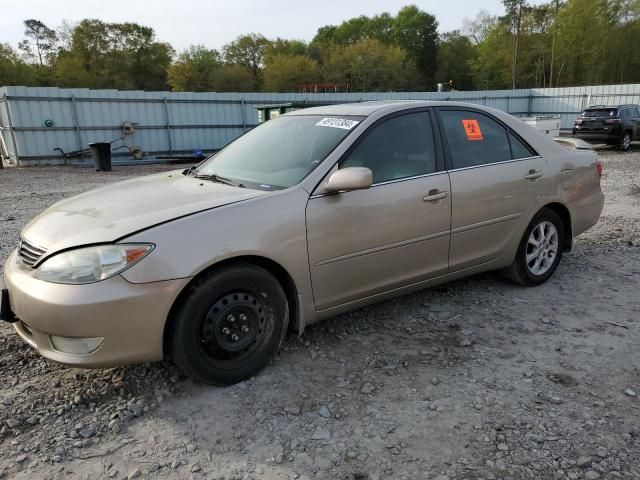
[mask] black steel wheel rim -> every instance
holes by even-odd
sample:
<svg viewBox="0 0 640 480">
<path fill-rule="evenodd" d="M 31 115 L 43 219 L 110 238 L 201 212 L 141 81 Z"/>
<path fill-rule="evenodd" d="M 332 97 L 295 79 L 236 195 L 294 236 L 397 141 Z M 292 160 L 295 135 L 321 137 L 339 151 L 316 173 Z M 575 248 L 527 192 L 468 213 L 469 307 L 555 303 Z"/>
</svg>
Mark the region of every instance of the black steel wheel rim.
<svg viewBox="0 0 640 480">
<path fill-rule="evenodd" d="M 250 356 L 253 352 L 259 348 L 267 330 L 266 325 L 268 314 L 263 297 L 249 292 L 236 291 L 228 293 L 218 298 L 205 315 L 199 328 L 200 343 L 204 351 L 211 359 L 219 361 L 238 361 Z"/>
</svg>

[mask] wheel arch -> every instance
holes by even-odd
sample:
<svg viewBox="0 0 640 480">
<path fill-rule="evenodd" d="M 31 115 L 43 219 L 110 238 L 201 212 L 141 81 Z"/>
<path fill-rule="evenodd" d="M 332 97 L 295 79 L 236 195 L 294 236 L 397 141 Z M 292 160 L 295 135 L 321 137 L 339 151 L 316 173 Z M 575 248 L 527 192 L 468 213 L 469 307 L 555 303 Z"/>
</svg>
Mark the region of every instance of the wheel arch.
<svg viewBox="0 0 640 480">
<path fill-rule="evenodd" d="M 573 233 L 571 219 L 571 215 L 569 210 L 564 204 L 557 202 L 553 202 L 548 204 L 541 208 L 546 208 L 551 210 L 559 216 L 563 223 L 564 233 L 564 239 L 563 252 L 570 252 L 572 248 Z"/>
<path fill-rule="evenodd" d="M 272 274 L 280 284 L 284 291 L 286 296 L 289 309 L 289 330 L 300 331 L 304 328 L 300 323 L 301 318 L 298 297 L 298 290 L 292 277 L 287 270 L 278 263 L 271 259 L 257 255 L 243 255 L 240 256 L 228 258 L 209 266 L 200 272 L 181 290 L 168 313 L 165 323 L 163 334 L 163 353 L 168 352 L 167 343 L 173 324 L 175 317 L 175 313 L 182 303 L 192 287 L 212 272 L 216 270 L 237 264 L 250 264 L 262 268 Z"/>
</svg>

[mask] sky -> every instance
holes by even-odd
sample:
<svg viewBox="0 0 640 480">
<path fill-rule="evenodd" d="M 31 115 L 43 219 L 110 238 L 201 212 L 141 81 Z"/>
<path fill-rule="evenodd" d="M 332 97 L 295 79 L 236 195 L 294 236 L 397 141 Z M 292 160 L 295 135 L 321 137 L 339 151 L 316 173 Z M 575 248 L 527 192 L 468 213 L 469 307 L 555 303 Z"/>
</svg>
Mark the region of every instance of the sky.
<svg viewBox="0 0 640 480">
<path fill-rule="evenodd" d="M 504 10 L 499 0 L 262 0 L 127 0 L 123 1 L 87 0 L 2 0 L 2 13 L 0 17 L 0 43 L 9 43 L 15 47 L 23 37 L 24 29 L 22 21 L 29 18 L 35 18 L 42 21 L 51 28 L 59 26 L 63 19 L 76 22 L 86 18 L 96 18 L 109 22 L 130 21 L 153 27 L 159 40 L 169 43 L 179 52 L 193 44 L 202 44 L 210 48 L 219 48 L 241 34 L 253 32 L 261 33 L 267 37 L 297 38 L 308 41 L 312 39 L 317 29 L 324 25 L 337 24 L 347 19 L 364 14 L 369 16 L 385 12 L 395 13 L 403 6 L 412 3 L 436 16 L 442 32 L 460 28 L 465 18 L 473 18 L 482 8 L 493 14 L 502 14 Z"/>
</svg>

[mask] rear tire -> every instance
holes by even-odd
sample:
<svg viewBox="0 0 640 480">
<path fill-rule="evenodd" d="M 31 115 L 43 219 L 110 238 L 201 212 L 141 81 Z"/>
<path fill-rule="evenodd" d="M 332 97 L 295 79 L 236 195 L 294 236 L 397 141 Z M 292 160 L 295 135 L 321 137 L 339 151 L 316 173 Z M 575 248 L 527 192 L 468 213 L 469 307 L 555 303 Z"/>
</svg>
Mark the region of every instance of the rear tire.
<svg viewBox="0 0 640 480">
<path fill-rule="evenodd" d="M 631 143 L 631 132 L 627 131 L 625 132 L 624 132 L 619 145 L 620 150 L 624 151 L 628 151 L 630 149 Z"/>
<path fill-rule="evenodd" d="M 526 286 L 534 286 L 542 284 L 552 276 L 561 260 L 564 241 L 565 231 L 563 223 L 559 216 L 551 209 L 543 208 L 533 218 L 525 231 L 518 248 L 516 256 L 511 266 L 503 271 L 504 275 L 513 282 Z"/>
<path fill-rule="evenodd" d="M 248 263 L 242 263 L 216 270 L 191 287 L 186 297 L 177 310 L 168 333 L 167 343 L 171 359 L 193 380 L 215 386 L 231 385 L 246 380 L 261 371 L 281 346 L 287 331 L 289 314 L 286 296 L 280 284 L 268 271 Z"/>
</svg>

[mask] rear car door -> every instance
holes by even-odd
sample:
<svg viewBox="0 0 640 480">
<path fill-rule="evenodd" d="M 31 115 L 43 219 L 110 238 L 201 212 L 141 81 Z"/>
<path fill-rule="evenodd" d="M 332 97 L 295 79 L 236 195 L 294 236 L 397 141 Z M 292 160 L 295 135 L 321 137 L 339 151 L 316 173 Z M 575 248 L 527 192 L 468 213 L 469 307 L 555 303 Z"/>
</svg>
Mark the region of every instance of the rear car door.
<svg viewBox="0 0 640 480">
<path fill-rule="evenodd" d="M 434 134 L 432 113 L 426 110 L 405 113 L 382 119 L 365 132 L 339 162 L 336 168 L 367 167 L 373 172 L 373 186 L 368 189 L 337 193 L 312 195 L 308 203 L 306 214 L 309 262 L 316 309 L 323 310 L 447 273 L 448 264 L 451 204 L 449 179 L 442 160 L 439 139 Z"/>
<path fill-rule="evenodd" d="M 540 195 L 540 183 L 548 172 L 546 161 L 535 153 L 525 141 L 496 119 L 486 113 L 472 109 L 440 108 L 438 112 L 441 129 L 447 149 L 446 154 L 451 184 L 452 208 L 450 267 L 451 272 L 462 270 L 494 260 L 504 254 L 506 247 L 519 232 L 522 224 L 536 206 Z"/>
</svg>

